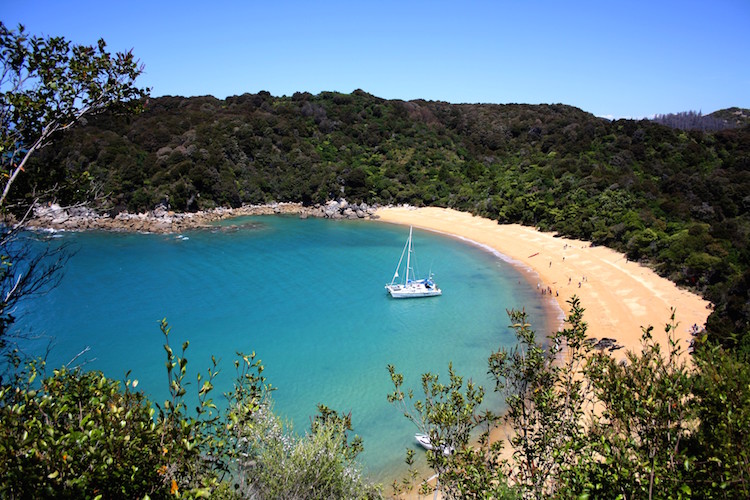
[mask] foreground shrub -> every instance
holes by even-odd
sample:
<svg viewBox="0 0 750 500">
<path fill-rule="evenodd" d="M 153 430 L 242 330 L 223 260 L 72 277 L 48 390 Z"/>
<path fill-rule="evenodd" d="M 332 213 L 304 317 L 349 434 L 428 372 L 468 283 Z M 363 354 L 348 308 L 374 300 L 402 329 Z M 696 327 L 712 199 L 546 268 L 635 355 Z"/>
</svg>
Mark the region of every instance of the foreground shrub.
<svg viewBox="0 0 750 500">
<path fill-rule="evenodd" d="M 361 442 L 357 437 L 352 443 L 348 443 L 347 432 L 351 430 L 351 421 L 348 416 L 342 417 L 321 405 L 321 414 L 314 420 L 311 430 L 300 436 L 295 435 L 291 429 L 285 430 L 281 420 L 271 410 L 270 405 L 263 405 L 242 433 L 246 438 L 241 449 L 241 457 L 238 461 L 237 476 L 240 494 L 246 498 L 268 499 L 272 498 L 299 499 L 318 498 L 322 499 L 335 498 L 357 499 L 380 498 L 380 489 L 365 480 L 355 459 L 362 449 Z"/>
<path fill-rule="evenodd" d="M 423 386 L 424 400 L 413 401 L 412 393 L 402 391 L 403 377 L 390 372 L 397 391 L 388 398 L 403 404 L 407 395 L 419 420 L 407 412 L 406 417 L 418 422 L 434 440 L 445 434 L 446 422 L 454 429 L 457 422 L 470 424 L 470 431 L 482 431 L 477 445 L 464 442 L 449 456 L 428 453 L 428 464 L 439 477 L 429 488 L 438 488 L 446 498 L 500 498 L 511 494 L 530 499 L 555 498 L 642 498 L 653 499 L 696 498 L 750 498 L 750 366 L 742 355 L 699 340 L 691 359 L 675 338 L 674 314 L 659 340 L 651 326 L 643 330 L 641 352 L 629 352 L 621 362 L 604 352 L 594 352 L 579 300 L 573 296 L 566 329 L 548 336 L 546 344 L 540 341 L 530 327 L 524 312 L 509 311 L 518 344 L 510 349 L 503 348 L 489 356 L 489 373 L 505 396 L 506 411 L 501 420 L 479 412 L 478 406 L 446 405 L 443 401 L 462 402 L 467 399 L 459 384 L 442 385 L 436 381 Z M 512 455 L 502 455 L 503 441 L 492 441 L 490 429 L 499 421 L 505 424 Z M 414 471 L 404 482 L 408 488 L 417 475 Z M 451 372 L 451 382 L 461 378 Z"/>
<path fill-rule="evenodd" d="M 40 374 L 36 364 L 31 364 L 15 386 L 7 385 L 0 389 L 0 494 L 3 498 L 51 497 L 88 498 L 99 496 L 108 498 L 123 497 L 138 498 L 148 494 L 155 498 L 169 495 L 171 486 L 160 472 L 167 466 L 169 457 L 162 453 L 161 434 L 153 419 L 154 410 L 141 393 L 132 392 L 128 383 L 122 391 L 121 383 L 107 378 L 100 372 L 58 369 L 35 386 L 35 379 Z"/>
<path fill-rule="evenodd" d="M 137 381 L 117 382 L 96 371 L 60 368 L 46 376 L 44 361 L 31 361 L 24 365 L 12 358 L 15 374 L 0 384 L 0 497 L 8 498 L 234 498 L 379 498 L 379 488 L 366 483 L 355 460 L 362 448 L 360 439 L 348 440 L 352 420 L 321 405 L 310 432 L 300 438 L 285 431 L 271 410 L 270 391 L 262 375 L 263 367 L 252 355 L 237 354 L 234 390 L 228 394 L 225 409 L 219 410 L 211 398 L 214 379 L 218 373 L 215 359 L 207 377 L 197 374 L 197 407 L 189 413 L 185 402 L 188 341 L 178 356 L 169 345 L 169 326 L 162 320 L 170 398 L 161 404 L 153 403 L 135 389 Z"/>
</svg>

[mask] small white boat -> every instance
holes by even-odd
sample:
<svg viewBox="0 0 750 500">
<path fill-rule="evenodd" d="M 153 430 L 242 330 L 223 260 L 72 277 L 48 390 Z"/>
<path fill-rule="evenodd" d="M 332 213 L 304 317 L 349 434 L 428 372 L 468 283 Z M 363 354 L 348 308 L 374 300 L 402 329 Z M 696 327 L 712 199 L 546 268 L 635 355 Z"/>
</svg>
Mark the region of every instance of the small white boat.
<svg viewBox="0 0 750 500">
<path fill-rule="evenodd" d="M 384 286 L 392 298 L 414 298 L 438 296 L 442 294 L 441 290 L 434 281 L 431 272 L 427 278 L 417 280 L 412 266 L 411 257 L 413 252 L 412 239 L 413 228 L 410 226 L 409 236 L 403 250 L 393 277 L 391 282 Z M 406 261 L 405 274 L 402 278 L 402 282 L 398 283 L 399 273 L 403 260 L 406 253 Z"/>
<path fill-rule="evenodd" d="M 425 434 L 418 433 L 415 434 L 415 438 L 420 445 L 427 450 L 433 450 L 436 448 L 432 444 L 429 436 Z M 445 455 L 450 455 L 454 451 L 454 447 L 448 447 L 442 446 L 442 453 Z"/>
</svg>

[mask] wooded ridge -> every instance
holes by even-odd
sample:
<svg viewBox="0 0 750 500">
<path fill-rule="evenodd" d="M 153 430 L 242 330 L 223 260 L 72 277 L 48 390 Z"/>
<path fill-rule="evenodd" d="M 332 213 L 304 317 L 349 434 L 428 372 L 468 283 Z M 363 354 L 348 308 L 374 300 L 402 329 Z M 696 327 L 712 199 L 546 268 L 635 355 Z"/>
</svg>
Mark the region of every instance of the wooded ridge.
<svg viewBox="0 0 750 500">
<path fill-rule="evenodd" d="M 99 115 L 46 149 L 27 170 L 18 193 L 26 197 L 57 187 L 57 201 L 63 204 L 83 202 L 110 213 L 147 211 L 162 203 L 177 212 L 287 201 L 310 205 L 344 197 L 351 203 L 432 205 L 454 208 L 505 222 L 518 222 L 615 248 L 632 259 L 650 263 L 659 273 L 682 285 L 693 287 L 717 306 L 708 323 L 709 334 L 727 347 L 750 350 L 750 130 L 747 110 L 723 110 L 707 116 L 726 121 L 734 116 L 736 127 L 712 132 L 671 128 L 649 120 L 606 120 L 567 105 L 483 104 L 450 104 L 442 102 L 383 100 L 358 89 L 350 94 L 327 92 L 278 97 L 263 92 L 220 99 L 209 97 L 163 97 L 147 100 L 144 112 L 131 118 Z"/>
</svg>

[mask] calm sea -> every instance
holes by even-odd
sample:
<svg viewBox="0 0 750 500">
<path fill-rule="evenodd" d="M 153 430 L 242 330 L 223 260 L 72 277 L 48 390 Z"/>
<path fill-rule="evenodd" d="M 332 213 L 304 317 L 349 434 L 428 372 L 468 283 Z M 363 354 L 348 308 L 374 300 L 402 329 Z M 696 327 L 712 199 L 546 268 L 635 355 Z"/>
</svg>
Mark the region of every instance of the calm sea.
<svg viewBox="0 0 750 500">
<path fill-rule="evenodd" d="M 167 394 L 163 339 L 157 322 L 166 317 L 173 330 L 169 338 L 174 349 L 188 339 L 189 380 L 209 368 L 211 354 L 220 360 L 222 371 L 216 382 L 215 400 L 232 386 L 235 352 L 256 352 L 266 368 L 265 375 L 276 390 L 273 394 L 276 411 L 304 433 L 319 402 L 339 411 L 351 412 L 356 433 L 364 439 L 363 463 L 370 476 L 383 481 L 402 468 L 406 447 L 414 447 L 414 427 L 385 399 L 392 387 L 385 365 L 392 364 L 405 375 L 407 385 L 418 389 L 422 372 L 446 374 L 451 361 L 456 372 L 488 388 L 487 358 L 491 351 L 514 340 L 505 309 L 526 307 L 536 331 L 547 333 L 550 325 L 546 309 L 525 271 L 518 270 L 488 251 L 453 238 L 414 229 L 417 270 L 424 275 L 431 270 L 444 293 L 441 297 L 412 300 L 389 299 L 383 287 L 391 278 L 409 231 L 405 227 L 362 221 L 301 220 L 295 217 L 267 216 L 232 221 L 241 228 L 192 231 L 181 235 L 90 233 L 59 233 L 54 242 L 68 241 L 75 250 L 60 286 L 26 304 L 20 311 L 19 326 L 46 337 L 25 346 L 38 352 L 51 337 L 54 346 L 48 358 L 51 367 L 66 363 L 87 346 L 86 366 L 122 380 L 127 370 L 151 398 L 162 403 Z M 499 406 L 499 398 L 492 397 L 487 404 Z"/>
</svg>

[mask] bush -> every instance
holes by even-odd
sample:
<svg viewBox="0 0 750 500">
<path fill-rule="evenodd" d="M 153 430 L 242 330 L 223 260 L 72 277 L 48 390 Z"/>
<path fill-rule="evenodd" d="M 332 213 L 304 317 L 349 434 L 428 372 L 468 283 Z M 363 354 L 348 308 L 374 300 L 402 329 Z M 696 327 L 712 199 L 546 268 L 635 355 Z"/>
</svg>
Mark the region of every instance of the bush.
<svg viewBox="0 0 750 500">
<path fill-rule="evenodd" d="M 283 430 L 278 418 L 271 412 L 270 391 L 262 375 L 263 367 L 252 355 L 237 354 L 234 390 L 226 395 L 229 404 L 220 412 L 210 397 L 217 372 L 216 361 L 206 377 L 198 374 L 197 411 L 189 414 L 184 400 L 188 342 L 183 343 L 180 356 L 169 345 L 170 328 L 164 319 L 160 325 L 164 336 L 170 398 L 159 406 L 134 390 L 139 383 L 134 379 L 122 383 L 109 379 L 100 372 L 62 367 L 46 377 L 44 361 L 31 361 L 22 366 L 17 356 L 11 356 L 11 365 L 17 370 L 9 382 L 0 384 L 0 496 L 4 498 L 164 498 L 173 497 L 256 498 L 379 498 L 379 488 L 364 481 L 355 459 L 362 449 L 360 438 L 348 439 L 352 420 L 322 405 L 309 433 L 301 438 Z"/>
<path fill-rule="evenodd" d="M 271 404 L 263 404 L 241 433 L 246 439 L 241 445 L 241 458 L 238 462 L 237 472 L 238 490 L 244 498 L 324 499 L 335 498 L 357 499 L 380 498 L 380 489 L 365 480 L 355 459 L 361 448 L 359 440 L 347 444 L 347 431 L 351 430 L 350 418 L 343 418 L 332 412 L 325 412 L 315 420 L 311 430 L 301 436 L 296 436 L 291 429 L 285 430 L 279 418 L 271 410 Z"/>
<path fill-rule="evenodd" d="M 137 382 L 126 382 L 123 391 L 119 382 L 106 378 L 101 372 L 59 369 L 35 384 L 44 364 L 31 363 L 25 373 L 17 378 L 15 384 L 2 386 L 0 395 L 0 496 L 7 497 L 117 498 L 167 497 L 170 492 L 171 484 L 164 473 L 171 459 L 162 451 L 161 433 L 153 419 L 154 410 L 143 394 L 130 391 Z"/>
</svg>

